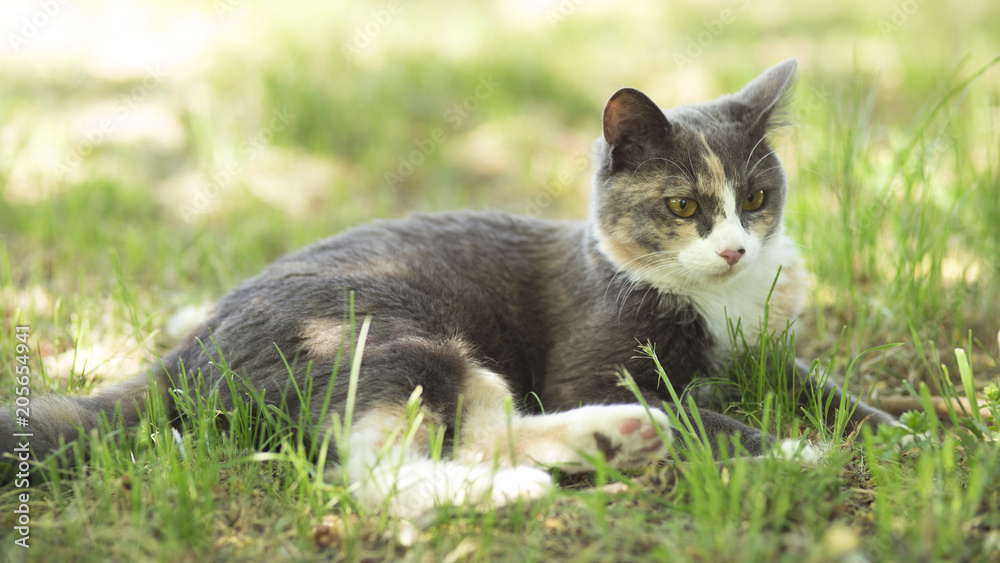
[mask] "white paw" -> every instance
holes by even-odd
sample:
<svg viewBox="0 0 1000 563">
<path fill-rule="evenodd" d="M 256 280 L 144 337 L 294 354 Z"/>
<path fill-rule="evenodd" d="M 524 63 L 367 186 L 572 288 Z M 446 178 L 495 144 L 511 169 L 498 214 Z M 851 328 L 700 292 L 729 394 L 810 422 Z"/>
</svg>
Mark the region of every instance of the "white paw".
<svg viewBox="0 0 1000 563">
<path fill-rule="evenodd" d="M 777 444 L 772 450 L 772 455 L 777 458 L 788 461 L 797 461 L 805 465 L 812 466 L 817 466 L 823 458 L 827 449 L 819 445 L 810 444 L 804 440 L 794 439 L 786 439 Z"/>
<path fill-rule="evenodd" d="M 553 487 L 553 480 L 550 474 L 543 470 L 528 466 L 516 466 L 511 468 L 499 469 L 493 477 L 491 495 L 494 506 L 500 506 L 519 499 L 525 500 L 538 498 L 546 495 Z"/>
<path fill-rule="evenodd" d="M 511 467 L 498 469 L 485 464 L 468 465 L 447 461 L 434 462 L 428 459 L 410 460 L 398 466 L 386 464 L 370 469 L 356 482 L 354 493 L 360 504 L 370 510 L 376 511 L 386 508 L 392 516 L 413 520 L 422 520 L 442 505 L 467 505 L 484 510 L 504 505 L 518 499 L 534 499 L 545 495 L 554 485 L 551 476 L 543 470 L 528 466 Z"/>
<path fill-rule="evenodd" d="M 638 467 L 652 461 L 665 457 L 671 436 L 669 417 L 658 409 L 647 409 L 641 405 L 584 406 L 567 412 L 576 419 L 571 427 L 572 444 L 581 449 L 586 455 L 603 457 L 610 466 L 618 470 Z"/>
<path fill-rule="evenodd" d="M 925 443 L 930 443 L 934 440 L 932 434 L 930 431 L 922 433 L 913 433 L 909 428 L 904 426 L 907 430 L 907 433 L 900 438 L 899 444 L 902 449 L 911 449 Z"/>
</svg>

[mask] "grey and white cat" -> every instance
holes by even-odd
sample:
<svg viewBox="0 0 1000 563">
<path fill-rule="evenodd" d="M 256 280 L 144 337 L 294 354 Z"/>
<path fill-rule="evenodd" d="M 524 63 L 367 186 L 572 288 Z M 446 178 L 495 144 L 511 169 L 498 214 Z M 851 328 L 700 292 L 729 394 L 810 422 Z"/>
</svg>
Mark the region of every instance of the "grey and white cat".
<svg viewBox="0 0 1000 563">
<path fill-rule="evenodd" d="M 210 317 L 148 372 L 88 397 L 33 397 L 33 452 L 40 458 L 120 408 L 125 426 L 137 425 L 146 393 L 160 393 L 177 415 L 171 390 L 198 388 L 179 381 L 200 371 L 229 407 L 233 400 L 218 364 L 220 355 L 234 372 L 297 421 L 302 407 L 290 383 L 288 363 L 300 389 L 312 388 L 313 397 L 331 395 L 330 410 L 342 419 L 348 400 L 348 376 L 330 380 L 340 350 L 349 366 L 353 327 L 343 321 L 351 292 L 357 318 L 371 317 L 360 370 L 352 428 L 340 466 L 355 484 L 360 503 L 406 517 L 418 516 L 440 503 L 500 504 L 514 498 L 538 496 L 554 485 L 545 468 L 588 472 L 599 457 L 615 468 L 632 468 L 665 456 L 671 437 L 669 418 L 659 407 L 675 408 L 650 359 L 637 352 L 638 345 L 650 341 L 674 388 L 680 390 L 699 378 L 724 376 L 731 354 L 728 324 L 738 320 L 748 342 L 763 330 L 781 329 L 799 313 L 807 280 L 796 247 L 782 230 L 787 177 L 767 140 L 797 64 L 791 59 L 769 69 L 732 96 L 663 112 L 640 91 L 624 87 L 611 97 L 603 112 L 603 136 L 595 142 L 595 172 L 590 217 L 582 222 L 540 221 L 493 212 L 423 215 L 357 227 L 281 259 L 221 299 Z M 767 435 L 725 416 L 702 408 L 706 439 L 717 448 L 720 436 L 738 435 L 745 451 L 758 456 L 769 446 Z M 841 402 L 839 388 L 815 384 L 800 363 L 793 371 L 795 386 Z M 852 422 L 893 423 L 893 417 L 853 400 Z M 429 456 L 432 428 L 444 429 L 447 455 L 437 462 Z M 12 412 L 0 408 L 0 444 L 11 453 Z M 633 392 L 619 385 L 620 370 L 628 369 L 651 410 L 642 407 Z M 417 420 L 407 414 L 407 402 L 417 391 L 421 400 Z M 328 436 L 332 415 L 311 431 Z M 761 326 L 771 285 L 769 327 Z M 315 421 L 323 400 L 310 402 Z"/>
</svg>

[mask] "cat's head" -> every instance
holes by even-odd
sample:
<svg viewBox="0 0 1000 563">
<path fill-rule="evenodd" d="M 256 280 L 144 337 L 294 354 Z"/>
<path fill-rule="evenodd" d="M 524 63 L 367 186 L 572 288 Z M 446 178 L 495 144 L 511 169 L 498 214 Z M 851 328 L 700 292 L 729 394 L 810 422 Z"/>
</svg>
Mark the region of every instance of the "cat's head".
<svg viewBox="0 0 1000 563">
<path fill-rule="evenodd" d="M 624 88 L 612 95 L 603 112 L 603 136 L 595 145 L 596 168 L 591 220 L 601 252 L 618 268 L 662 290 L 684 293 L 688 287 L 729 283 L 751 268 L 782 228 L 782 212 L 786 191 L 786 178 L 780 162 L 765 138 L 776 128 L 783 97 L 791 81 L 797 63 L 793 58 L 768 69 L 737 93 L 708 102 L 663 111 L 636 89 Z"/>
</svg>

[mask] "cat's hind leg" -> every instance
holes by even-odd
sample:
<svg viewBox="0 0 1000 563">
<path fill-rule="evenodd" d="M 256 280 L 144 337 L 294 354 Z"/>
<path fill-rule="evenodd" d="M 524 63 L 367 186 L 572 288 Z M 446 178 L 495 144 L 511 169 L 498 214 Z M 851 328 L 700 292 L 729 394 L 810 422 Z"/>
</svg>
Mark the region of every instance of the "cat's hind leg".
<svg viewBox="0 0 1000 563">
<path fill-rule="evenodd" d="M 545 494 L 553 485 L 550 475 L 539 468 L 507 463 L 503 460 L 475 461 L 464 459 L 451 447 L 453 440 L 448 439 L 436 459 L 432 455 L 432 438 L 456 436 L 455 426 L 476 420 L 484 404 L 475 397 L 461 396 L 476 368 L 469 347 L 459 340 L 409 335 L 366 348 L 358 394 L 358 409 L 340 461 L 359 503 L 370 510 L 385 510 L 398 517 L 416 518 L 441 505 L 467 504 L 483 507 L 500 506 L 515 499 L 534 498 Z M 420 402 L 412 400 L 419 394 Z"/>
<path fill-rule="evenodd" d="M 407 415 L 407 407 L 400 405 L 384 405 L 372 408 L 358 420 L 351 433 L 345 467 L 356 497 L 361 505 L 371 510 L 385 509 L 394 516 L 415 519 L 442 505 L 468 504 L 484 508 L 501 506 L 515 499 L 535 498 L 544 495 L 554 485 L 549 474 L 537 468 L 524 466 L 509 467 L 456 461 L 445 455 L 439 460 L 432 459 L 430 448 L 432 427 L 442 428 L 440 417 L 423 406 L 415 417 Z"/>
</svg>

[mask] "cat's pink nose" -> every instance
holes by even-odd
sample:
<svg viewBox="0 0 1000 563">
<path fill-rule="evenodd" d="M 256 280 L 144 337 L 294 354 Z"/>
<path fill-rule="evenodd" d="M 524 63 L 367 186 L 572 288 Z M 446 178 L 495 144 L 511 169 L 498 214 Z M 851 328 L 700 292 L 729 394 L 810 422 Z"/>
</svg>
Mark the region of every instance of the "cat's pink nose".
<svg viewBox="0 0 1000 563">
<path fill-rule="evenodd" d="M 732 266 L 736 264 L 745 253 L 746 251 L 743 247 L 738 249 L 727 249 L 720 252 L 718 254 L 725 259 L 728 265 Z"/>
</svg>

